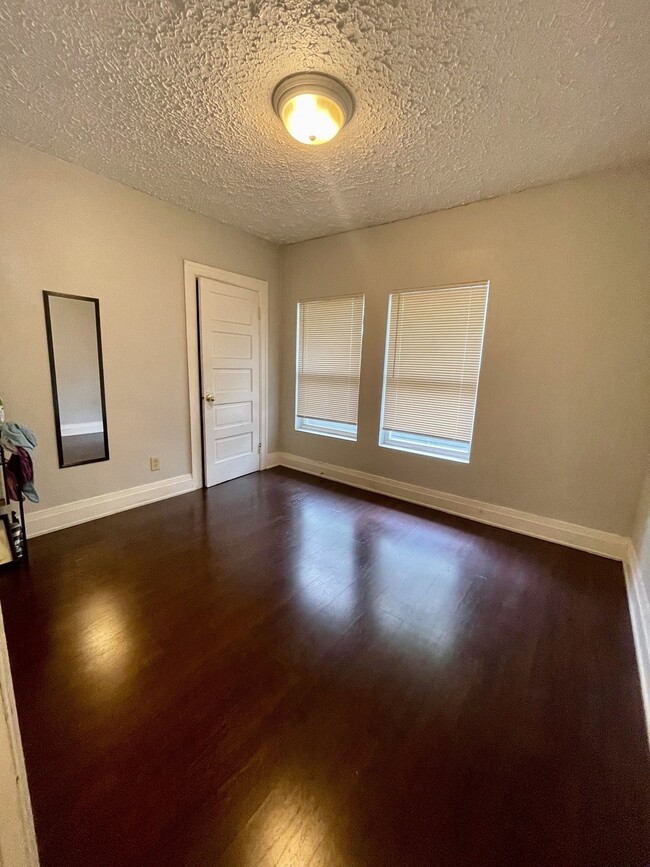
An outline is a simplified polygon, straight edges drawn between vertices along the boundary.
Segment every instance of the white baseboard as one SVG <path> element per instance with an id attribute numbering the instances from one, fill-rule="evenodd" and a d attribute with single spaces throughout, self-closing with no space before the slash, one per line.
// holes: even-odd
<path id="1" fill-rule="evenodd" d="M 391 496 L 395 498 L 526 535 L 561 544 L 617 560 L 624 560 L 628 547 L 629 539 L 619 535 L 476 500 L 433 490 L 425 487 L 405 483 L 379 476 L 284 453 L 276 453 L 276 464 L 373 492 Z"/>
<path id="2" fill-rule="evenodd" d="M 648 736 L 650 741 L 650 602 L 645 584 L 642 577 L 640 564 L 634 546 L 630 540 L 627 556 L 624 563 L 628 600 L 641 686 Z"/>
<path id="3" fill-rule="evenodd" d="M 187 474 L 120 491 L 110 493 L 33 512 L 26 512 L 26 526 L 28 538 L 40 535 L 92 520 L 195 490 L 196 486 L 191 475 Z"/>
<path id="4" fill-rule="evenodd" d="M 269 452 L 267 455 L 265 469 L 270 469 L 281 465 L 281 452 Z"/>
<path id="5" fill-rule="evenodd" d="M 104 429 L 102 420 L 83 423 L 67 424 L 61 424 L 61 434 L 63 437 L 70 436 L 74 436 L 99 433 L 102 433 Z"/>

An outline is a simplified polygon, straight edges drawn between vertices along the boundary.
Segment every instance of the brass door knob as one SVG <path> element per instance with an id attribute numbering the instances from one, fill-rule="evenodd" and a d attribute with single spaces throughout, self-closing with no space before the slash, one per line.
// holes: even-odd
<path id="1" fill-rule="evenodd" d="M 205 400 L 210 403 L 214 403 L 215 402 L 215 398 L 214 394 L 210 393 L 206 395 L 205 396 Z"/>

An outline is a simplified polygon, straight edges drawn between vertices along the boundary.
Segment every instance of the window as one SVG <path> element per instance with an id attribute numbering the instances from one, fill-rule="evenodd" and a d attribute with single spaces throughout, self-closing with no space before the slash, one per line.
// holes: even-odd
<path id="1" fill-rule="evenodd" d="M 364 299 L 364 295 L 358 295 L 299 302 L 297 328 L 296 430 L 352 440 L 357 440 L 357 421 Z"/>
<path id="2" fill-rule="evenodd" d="M 489 283 L 391 293 L 389 306 L 381 426 L 379 444 L 385 447 L 469 463 L 480 368 Z"/>

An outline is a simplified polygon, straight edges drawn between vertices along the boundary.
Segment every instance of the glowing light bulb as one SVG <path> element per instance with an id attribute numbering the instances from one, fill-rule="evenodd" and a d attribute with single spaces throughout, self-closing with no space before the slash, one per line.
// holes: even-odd
<path id="1" fill-rule="evenodd" d="M 307 144 L 320 144 L 331 140 L 339 131 L 344 123 L 344 116 L 341 107 L 328 97 L 305 93 L 290 98 L 283 107 L 281 117 L 288 131 L 294 139 Z"/>
<path id="2" fill-rule="evenodd" d="M 341 82 L 327 75 L 319 73 L 300 73 L 288 77 L 279 83 L 273 94 L 273 107 L 293 139 L 308 145 L 319 145 L 331 140 L 351 118 L 354 111 L 354 104 L 351 95 Z"/>

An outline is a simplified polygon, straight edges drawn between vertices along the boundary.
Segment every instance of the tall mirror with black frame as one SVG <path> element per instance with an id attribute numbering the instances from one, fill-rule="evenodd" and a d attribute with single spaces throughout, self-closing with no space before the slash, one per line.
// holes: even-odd
<path id="1" fill-rule="evenodd" d="M 49 292 L 43 292 L 59 462 L 61 468 L 109 460 L 100 322 L 99 299 Z"/>

